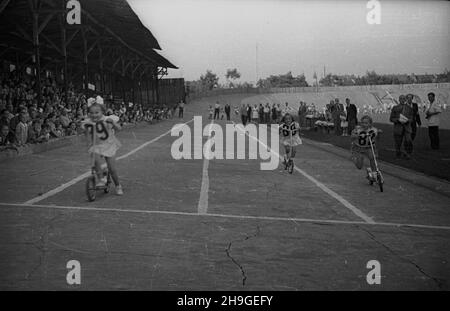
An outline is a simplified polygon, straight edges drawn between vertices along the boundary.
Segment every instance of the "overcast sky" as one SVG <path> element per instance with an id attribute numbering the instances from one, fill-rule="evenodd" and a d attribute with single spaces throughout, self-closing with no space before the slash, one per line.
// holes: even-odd
<path id="1" fill-rule="evenodd" d="M 321 78 L 325 64 L 326 72 L 364 74 L 366 70 L 374 70 L 380 73 L 437 73 L 450 68 L 450 3 L 443 1 L 391 1 L 381 0 L 381 25 L 369 25 L 366 20 L 367 10 L 365 0 L 353 1 L 233 0 L 127 0 L 141 20 L 154 34 L 163 50 L 158 51 L 181 69 L 169 71 L 169 77 L 183 77 L 187 80 L 197 79 L 209 68 L 220 77 L 220 83 L 226 82 L 224 76 L 227 68 L 237 68 L 242 75 L 241 81 L 254 82 L 256 78 L 291 71 L 295 75 L 304 73 L 308 81 L 312 81 L 314 70 Z"/>

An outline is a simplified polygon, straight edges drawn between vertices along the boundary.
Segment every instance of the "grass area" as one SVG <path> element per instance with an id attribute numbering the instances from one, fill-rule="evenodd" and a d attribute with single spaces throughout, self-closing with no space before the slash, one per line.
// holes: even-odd
<path id="1" fill-rule="evenodd" d="M 425 127 L 420 128 L 414 142 L 414 149 L 413 154 L 410 160 L 404 159 L 396 159 L 393 135 L 393 128 L 391 124 L 381 123 L 375 123 L 375 126 L 383 131 L 378 147 L 380 160 L 420 172 L 443 179 L 450 181 L 450 129 L 440 129 L 440 137 L 441 149 L 437 151 L 431 149 L 429 145 L 428 129 Z M 337 136 L 332 132 L 329 134 L 325 134 L 318 131 L 310 130 L 301 132 L 305 137 L 317 141 L 326 142 L 345 149 L 349 150 L 350 146 L 350 137 Z"/>

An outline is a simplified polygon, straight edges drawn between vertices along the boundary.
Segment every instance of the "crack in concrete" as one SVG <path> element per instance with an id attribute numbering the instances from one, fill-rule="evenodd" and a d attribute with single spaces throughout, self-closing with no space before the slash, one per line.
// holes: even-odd
<path id="1" fill-rule="evenodd" d="M 445 282 L 443 282 L 439 279 L 432 276 L 425 272 L 424 269 L 417 264 L 413 261 L 407 258 L 402 256 L 396 252 L 391 248 L 384 243 L 376 239 L 375 235 L 371 232 L 357 225 L 355 226 L 366 232 L 372 240 L 383 247 L 391 253 L 396 256 L 400 259 L 412 265 L 423 275 L 433 281 L 440 290 L 444 290 L 445 288 Z"/>
<path id="2" fill-rule="evenodd" d="M 258 236 L 260 233 L 260 228 L 258 225 L 256 228 L 256 233 L 252 235 L 247 236 L 243 239 L 238 239 L 231 241 L 228 245 L 227 249 L 225 250 L 228 258 L 240 269 L 242 276 L 242 286 L 246 286 L 245 285 L 247 279 L 247 276 L 245 271 L 242 265 L 233 258 L 230 253 L 231 253 L 232 244 L 236 242 L 244 242 L 250 239 L 250 238 L 254 238 Z"/>
<path id="3" fill-rule="evenodd" d="M 32 275 L 40 268 L 45 261 L 45 258 L 47 254 L 48 249 L 46 246 L 48 243 L 48 238 L 49 230 L 53 227 L 53 223 L 60 215 L 61 214 L 57 214 L 48 221 L 46 227 L 45 225 L 44 231 L 39 237 L 39 239 L 35 242 L 33 242 L 33 246 L 40 252 L 39 261 L 37 265 L 28 273 L 25 276 L 25 280 L 29 280 Z"/>

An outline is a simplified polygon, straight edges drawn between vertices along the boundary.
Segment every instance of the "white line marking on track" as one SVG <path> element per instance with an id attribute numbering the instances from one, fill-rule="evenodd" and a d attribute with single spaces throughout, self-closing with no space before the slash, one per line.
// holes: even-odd
<path id="1" fill-rule="evenodd" d="M 208 173 L 209 165 L 209 159 L 204 156 L 203 155 L 204 160 L 203 158 L 202 180 L 200 194 L 200 196 L 198 204 L 198 214 L 205 214 L 207 213 L 209 197 L 209 177 Z M 208 140 L 211 136 L 211 129 L 210 127 L 209 131 Z M 214 121 L 212 118 L 210 125 L 212 125 Z"/>
<path id="2" fill-rule="evenodd" d="M 305 177 L 326 193 L 338 201 L 347 208 L 354 213 L 354 214 L 368 223 L 375 223 L 373 219 L 364 213 L 349 202 L 341 196 L 313 177 L 297 167 L 298 166 L 294 166 L 294 169 Z M 257 141 L 261 145 L 269 150 L 281 160 L 282 158 L 278 153 L 274 151 L 269 147 L 257 138 L 252 136 L 247 133 L 244 133 L 249 137 Z"/>
<path id="3" fill-rule="evenodd" d="M 450 230 L 450 226 L 430 225 L 400 223 L 378 222 L 353 221 L 320 219 L 298 218 L 279 217 L 269 216 L 234 215 L 232 214 L 218 214 L 212 213 L 202 214 L 185 212 L 154 210 L 144 210 L 126 209 L 99 207 L 87 207 L 67 206 L 32 204 L 10 203 L 0 203 L 0 206 L 10 207 L 33 208 L 65 210 L 91 211 L 94 212 L 113 212 L 137 214 L 153 214 L 172 215 L 187 216 L 210 217 L 240 219 L 277 221 L 281 221 L 311 223 L 337 224 L 350 225 L 368 225 L 373 226 L 402 227 L 406 227 L 427 229 Z"/>
<path id="4" fill-rule="evenodd" d="M 63 184 L 58 187 L 51 190 L 41 195 L 24 202 L 24 204 L 35 204 L 60 192 L 71 186 L 88 177 L 92 173 L 89 171 Z M 119 160 L 126 158 L 144 148 L 152 143 L 157 141 L 171 132 L 172 128 L 170 130 L 149 141 L 146 142 L 138 147 L 123 155 L 116 159 Z M 183 124 L 183 126 L 193 121 L 193 119 Z M 105 164 L 102 166 L 105 167 Z"/>

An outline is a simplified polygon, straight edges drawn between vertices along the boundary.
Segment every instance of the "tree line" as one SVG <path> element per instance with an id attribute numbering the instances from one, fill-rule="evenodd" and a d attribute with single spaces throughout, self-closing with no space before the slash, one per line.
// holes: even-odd
<path id="1" fill-rule="evenodd" d="M 363 85 L 374 85 L 397 84 L 409 84 L 432 83 L 439 83 L 450 82 L 450 72 L 446 69 L 443 73 L 439 74 L 389 74 L 378 74 L 374 71 L 367 71 L 365 75 L 361 76 L 351 75 L 346 74 L 340 75 L 330 73 L 319 80 L 319 85 L 324 86 L 340 86 Z"/>

